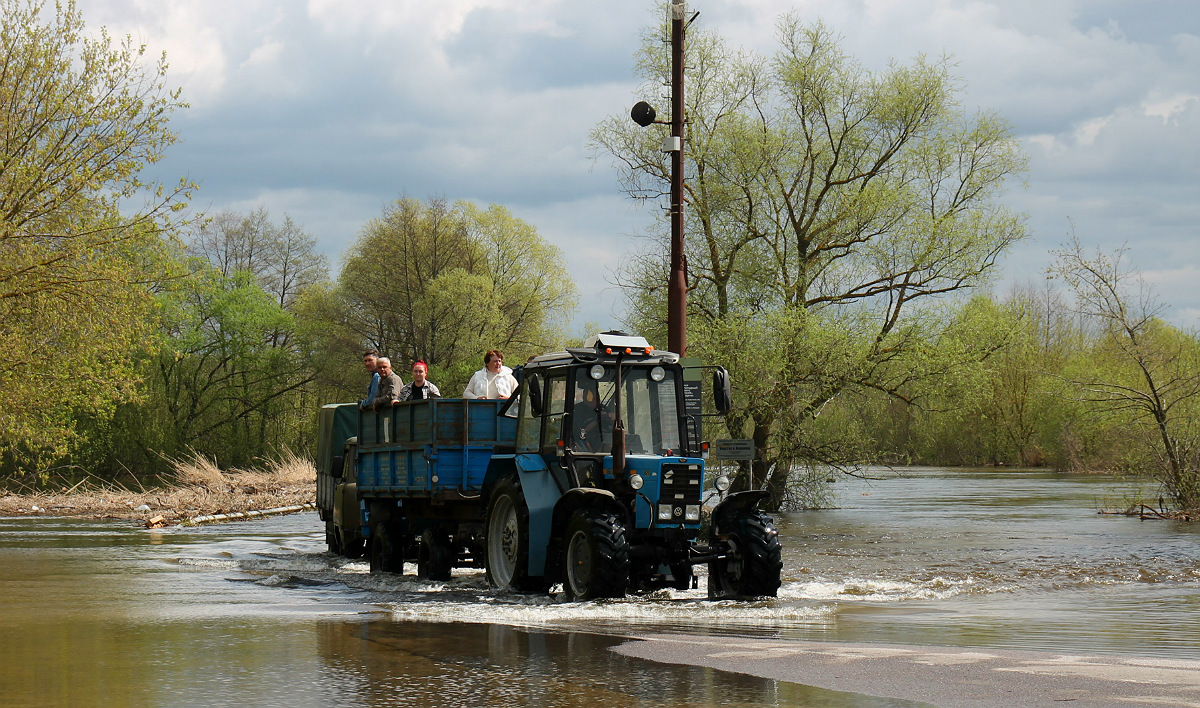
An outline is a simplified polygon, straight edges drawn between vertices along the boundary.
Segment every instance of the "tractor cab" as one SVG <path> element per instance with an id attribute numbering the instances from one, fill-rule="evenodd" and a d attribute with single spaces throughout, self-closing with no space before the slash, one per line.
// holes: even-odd
<path id="1" fill-rule="evenodd" d="M 701 444 L 696 433 L 695 414 L 685 411 L 682 382 L 684 374 L 677 354 L 654 349 L 643 337 L 609 331 L 592 337 L 584 348 L 574 348 L 534 358 L 523 367 L 519 400 L 512 405 L 518 418 L 517 453 L 541 453 L 548 461 L 579 476 L 570 486 L 594 486 L 599 474 L 626 473 L 628 456 L 688 457 L 699 456 Z"/>

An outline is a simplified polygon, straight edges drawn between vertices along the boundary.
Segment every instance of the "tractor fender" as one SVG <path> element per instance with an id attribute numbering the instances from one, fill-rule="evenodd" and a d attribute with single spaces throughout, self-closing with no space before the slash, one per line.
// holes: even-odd
<path id="1" fill-rule="evenodd" d="M 733 531 L 732 525 L 735 518 L 743 511 L 755 509 L 761 501 L 769 497 L 769 493 L 766 489 L 738 492 L 730 494 L 715 507 L 712 513 L 711 535 L 715 537 L 729 533 Z"/>
<path id="2" fill-rule="evenodd" d="M 501 454 L 492 456 L 484 481 L 485 497 L 490 498 L 495 483 L 507 476 L 516 475 L 528 515 L 528 575 L 534 577 L 544 576 L 547 562 L 547 552 L 553 530 L 552 517 L 555 506 L 561 495 L 558 487 L 542 456 L 538 454 Z"/>
<path id="3" fill-rule="evenodd" d="M 579 509 L 585 507 L 595 508 L 615 514 L 624 523 L 628 523 L 627 512 L 611 491 L 601 489 L 585 487 L 569 489 L 556 503 L 553 513 L 553 534 L 555 538 L 560 537 L 563 529 L 574 512 Z"/>
<path id="4" fill-rule="evenodd" d="M 489 461 L 482 483 L 485 501 L 490 496 L 492 488 L 503 478 L 517 475 L 517 468 L 515 462 L 515 456 L 510 454 L 494 454 Z"/>

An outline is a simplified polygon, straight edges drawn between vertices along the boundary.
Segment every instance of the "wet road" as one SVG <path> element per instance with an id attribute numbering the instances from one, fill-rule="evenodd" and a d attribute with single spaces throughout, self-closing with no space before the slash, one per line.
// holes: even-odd
<path id="1" fill-rule="evenodd" d="M 1088 705 L 1194 705 L 1200 647 L 1200 552 L 1192 526 L 1097 515 L 1096 504 L 1127 492 L 1110 480 L 1026 472 L 911 470 L 903 478 L 841 484 L 841 509 L 779 516 L 785 551 L 784 587 L 775 601 L 710 603 L 700 591 L 662 593 L 612 602 L 568 604 L 559 597 L 500 596 L 487 588 L 481 571 L 458 570 L 450 583 L 425 583 L 411 577 L 370 576 L 365 563 L 329 556 L 314 513 L 196 529 L 138 530 L 121 523 L 55 519 L 0 519 L 0 706 L 430 705 L 810 706 L 1020 705 L 1003 686 L 1028 688 L 1025 698 Z"/>

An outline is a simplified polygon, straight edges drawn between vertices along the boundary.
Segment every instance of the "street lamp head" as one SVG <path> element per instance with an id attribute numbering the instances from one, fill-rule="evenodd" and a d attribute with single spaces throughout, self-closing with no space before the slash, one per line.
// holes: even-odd
<path id="1" fill-rule="evenodd" d="M 642 101 L 634 105 L 631 111 L 631 117 L 634 122 L 643 127 L 647 127 L 655 121 L 656 115 L 655 109 L 648 102 Z"/>

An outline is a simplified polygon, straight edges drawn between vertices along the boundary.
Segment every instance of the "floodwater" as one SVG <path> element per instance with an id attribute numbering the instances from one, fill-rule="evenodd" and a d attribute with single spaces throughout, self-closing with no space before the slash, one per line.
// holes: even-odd
<path id="1" fill-rule="evenodd" d="M 839 481 L 839 509 L 776 515 L 785 551 L 784 582 L 777 600 L 708 602 L 702 590 L 665 592 L 617 601 L 566 604 L 561 598 L 502 595 L 488 589 L 481 570 L 458 570 L 448 583 L 426 583 L 409 576 L 370 576 L 365 562 L 337 558 L 324 551 L 322 525 L 313 513 L 191 529 L 141 530 L 124 523 L 48 518 L 0 519 L 0 706 L 587 706 L 915 706 L 920 704 L 833 691 L 703 668 L 643 661 L 609 650 L 635 636 L 664 632 L 737 637 L 1016 649 L 1200 660 L 1200 526 L 1096 514 L 1099 504 L 1118 502 L 1126 490 L 1109 478 L 1029 471 L 918 469 L 872 481 Z"/>

